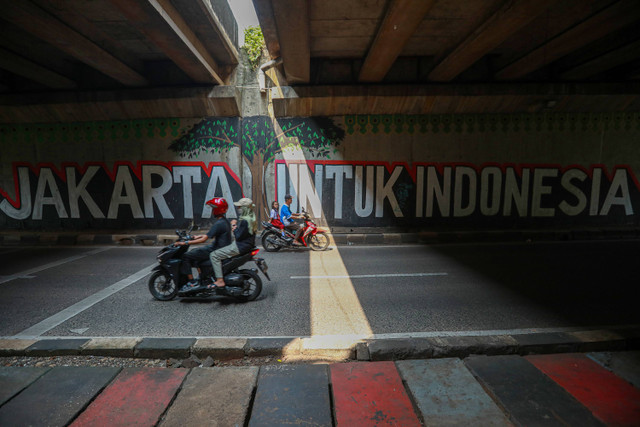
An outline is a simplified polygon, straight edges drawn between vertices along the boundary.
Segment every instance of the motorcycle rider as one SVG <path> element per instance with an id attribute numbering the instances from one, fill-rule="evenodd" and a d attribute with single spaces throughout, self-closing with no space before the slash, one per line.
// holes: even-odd
<path id="1" fill-rule="evenodd" d="M 243 198 L 233 204 L 238 208 L 239 217 L 237 223 L 237 227 L 233 231 L 234 237 L 230 245 L 216 250 L 210 253 L 210 260 L 216 276 L 216 281 L 208 288 L 221 288 L 226 286 L 223 275 L 222 264 L 222 260 L 236 255 L 245 253 L 253 249 L 255 245 L 255 237 L 257 230 L 257 221 L 255 211 L 255 206 L 252 200 L 248 198 Z"/>
<path id="2" fill-rule="evenodd" d="M 280 219 L 284 226 L 292 232 L 295 232 L 295 235 L 293 244 L 296 245 L 303 245 L 299 240 L 301 236 L 303 229 L 293 220 L 302 218 L 302 214 L 295 214 L 291 212 L 290 207 L 292 200 L 292 196 L 288 194 L 285 197 L 285 204 L 281 207 L 280 212 Z"/>
<path id="3" fill-rule="evenodd" d="M 206 260 L 211 252 L 217 249 L 230 245 L 232 240 L 232 235 L 231 226 L 225 215 L 228 209 L 228 204 L 224 198 L 216 197 L 206 202 L 212 209 L 212 213 L 215 219 L 214 223 L 210 229 L 206 234 L 193 236 L 195 238 L 187 242 L 182 241 L 174 243 L 179 246 L 204 243 L 211 239 L 215 240 L 206 246 L 190 250 L 183 255 L 181 267 L 181 273 L 188 276 L 189 281 L 179 292 L 183 292 L 195 289 L 199 286 L 199 281 L 194 279 L 192 273 L 192 266 L 196 265 L 200 262 Z"/>

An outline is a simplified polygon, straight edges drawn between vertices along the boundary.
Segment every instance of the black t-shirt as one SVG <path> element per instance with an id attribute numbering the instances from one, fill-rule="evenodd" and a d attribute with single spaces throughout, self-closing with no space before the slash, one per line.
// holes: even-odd
<path id="1" fill-rule="evenodd" d="M 239 220 L 238 225 L 234 233 L 236 239 L 236 243 L 240 254 L 250 251 L 255 245 L 255 235 L 250 233 L 248 226 L 248 222 L 245 220 Z"/>
<path id="2" fill-rule="evenodd" d="M 209 244 L 210 250 L 215 250 L 227 246 L 231 244 L 231 227 L 229 222 L 226 217 L 220 217 L 215 221 L 210 229 L 206 234 L 209 239 L 216 239 Z"/>

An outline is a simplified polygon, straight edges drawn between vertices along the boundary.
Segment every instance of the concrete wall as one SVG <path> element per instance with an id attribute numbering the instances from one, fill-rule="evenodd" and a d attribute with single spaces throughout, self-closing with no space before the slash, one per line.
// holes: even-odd
<path id="1" fill-rule="evenodd" d="M 302 206 L 334 227 L 417 227 L 427 229 L 471 229 L 609 227 L 638 227 L 640 152 L 636 147 L 640 132 L 640 114 L 575 114 L 427 116 L 352 116 L 325 118 L 297 118 L 272 120 L 266 116 L 235 118 L 179 119 L 0 126 L 0 227 L 6 229 L 84 229 L 171 228 L 184 226 L 192 217 L 199 223 L 211 217 L 204 201 L 216 195 L 236 200 L 245 195 L 253 198 L 262 212 L 276 197 L 281 203 L 285 192 L 295 195 L 294 207 Z"/>

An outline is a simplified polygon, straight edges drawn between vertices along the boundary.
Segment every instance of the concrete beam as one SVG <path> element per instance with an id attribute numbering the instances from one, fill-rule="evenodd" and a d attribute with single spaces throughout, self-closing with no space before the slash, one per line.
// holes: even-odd
<path id="1" fill-rule="evenodd" d="M 0 123 L 72 122 L 176 117 L 177 118 L 187 118 L 213 116 L 240 116 L 240 96 L 237 88 L 230 86 L 216 86 L 214 87 L 177 88 L 161 88 L 114 91 L 41 93 L 13 95 L 0 95 Z"/>
<path id="2" fill-rule="evenodd" d="M 493 50 L 514 33 L 530 22 L 548 8 L 554 2 L 551 0 L 512 0 L 504 2 L 501 8 L 481 25 L 449 54 L 439 61 L 428 77 L 432 81 L 446 82 L 452 80 L 486 54 Z"/>
<path id="3" fill-rule="evenodd" d="M 280 117 L 299 116 L 323 116 L 361 114 L 427 114 L 472 113 L 530 113 L 542 111 L 565 112 L 604 111 L 627 111 L 635 100 L 640 100 L 640 82 L 627 83 L 503 84 L 398 85 L 320 86 L 304 86 L 271 88 L 275 115 Z"/>
<path id="4" fill-rule="evenodd" d="M 209 23 L 212 29 L 215 31 L 222 42 L 222 46 L 227 53 L 230 59 L 230 63 L 234 65 L 240 63 L 240 55 L 233 42 L 227 33 L 221 21 L 215 11 L 210 0 L 195 0 L 195 2 L 204 17 Z"/>
<path id="5" fill-rule="evenodd" d="M 73 29 L 61 22 L 54 16 L 27 0 L 21 1 L 12 1 L 2 0 L 3 19 L 7 20 L 82 62 L 94 68 L 127 86 L 143 86 L 147 84 L 146 79 L 130 67 Z"/>
<path id="6" fill-rule="evenodd" d="M 142 73 L 144 69 L 143 60 L 120 41 L 115 39 L 98 25 L 88 19 L 79 12 L 77 2 L 66 0 L 30 0 L 35 4 L 68 26 L 74 29 L 88 39 L 96 43 L 106 51 L 110 53 L 136 71 Z M 95 2 L 90 3 L 91 7 L 99 8 L 101 3 Z"/>
<path id="7" fill-rule="evenodd" d="M 272 0 L 272 5 L 280 42 L 280 50 L 286 78 L 289 84 L 302 83 L 308 83 L 310 80 L 310 30 L 308 9 L 308 5 L 306 1 L 293 0 Z"/>
<path id="8" fill-rule="evenodd" d="M 34 81 L 51 88 L 58 89 L 75 89 L 77 86 L 74 81 L 51 70 L 33 62 L 5 49 L 0 48 L 0 68 L 4 69 L 18 75 Z"/>
<path id="9" fill-rule="evenodd" d="M 198 83 L 211 83 L 223 85 L 229 72 L 218 65 L 195 34 L 174 7 L 169 0 L 147 0 L 141 1 L 119 0 L 108 0 L 135 26 L 155 44 L 193 80 Z"/>
<path id="10" fill-rule="evenodd" d="M 520 78 L 612 32 L 632 23 L 640 18 L 640 2 L 633 0 L 622 0 L 617 2 L 554 38 L 496 73 L 496 78 L 502 80 L 508 80 Z"/>
<path id="11" fill-rule="evenodd" d="M 359 81 L 366 82 L 378 82 L 383 79 L 428 11 L 432 7 L 434 0 L 415 1 L 409 0 L 393 0 L 389 7 L 372 45 L 368 52 L 360 72 Z"/>
<path id="12" fill-rule="evenodd" d="M 280 44 L 272 5 L 270 0 L 253 0 L 253 4 L 261 27 L 267 49 L 271 58 L 274 59 L 280 56 Z"/>
<path id="13" fill-rule="evenodd" d="M 587 78 L 598 74 L 624 64 L 635 60 L 635 55 L 640 49 L 640 39 L 625 45 L 577 66 L 561 74 L 562 79 L 577 80 Z"/>

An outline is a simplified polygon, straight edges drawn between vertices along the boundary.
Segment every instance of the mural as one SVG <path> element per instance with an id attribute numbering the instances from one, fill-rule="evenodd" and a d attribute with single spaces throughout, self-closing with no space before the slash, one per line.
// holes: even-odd
<path id="1" fill-rule="evenodd" d="M 208 221 L 211 213 L 204 201 L 219 195 L 233 201 L 245 196 L 253 198 L 262 213 L 274 198 L 282 202 L 285 194 L 294 194 L 294 210 L 303 207 L 332 227 L 397 227 L 453 229 L 600 226 L 639 226 L 640 186 L 637 177 L 640 161 L 636 140 L 640 134 L 640 114 L 581 114 L 439 115 L 422 116 L 398 115 L 290 118 L 273 119 L 266 117 L 146 120 L 60 124 L 0 125 L 3 156 L 0 165 L 0 227 L 22 229 L 109 229 L 182 227 L 191 219 Z"/>
<path id="2" fill-rule="evenodd" d="M 60 228 L 94 227 L 111 228 L 148 228 L 183 227 L 188 219 L 210 219 L 212 209 L 204 203 L 212 197 L 224 197 L 230 201 L 242 198 L 241 181 L 226 163 L 180 162 L 163 163 L 150 161 L 134 165 L 128 162 L 117 162 L 112 169 L 101 163 L 64 164 L 59 169 L 53 165 L 18 163 L 14 164 L 14 177 L 17 197 L 15 201 L 2 192 L 4 199 L 0 203 L 0 210 L 5 216 L 7 228 L 38 228 L 43 227 Z"/>
<path id="3" fill-rule="evenodd" d="M 263 115 L 255 117 L 206 119 L 197 124 L 168 147 L 183 157 L 193 158 L 203 153 L 219 153 L 238 146 L 252 178 L 253 197 L 258 211 L 262 213 L 269 204 L 266 198 L 268 192 L 264 183 L 266 167 L 275 160 L 278 155 L 289 148 L 299 145 L 305 149 L 311 158 L 328 157 L 344 139 L 345 131 L 336 126 L 331 118 L 282 119 L 274 120 Z"/>
<path id="4" fill-rule="evenodd" d="M 407 226 L 474 227 L 488 225 L 506 227 L 526 226 L 591 225 L 616 222 L 620 225 L 638 222 L 636 214 L 640 208 L 640 184 L 629 166 L 620 166 L 611 171 L 602 166 L 594 166 L 588 169 L 578 166 L 488 164 L 480 166 L 465 163 L 413 164 L 374 162 L 310 161 L 292 165 L 276 161 L 276 199 L 283 200 L 286 193 L 297 195 L 292 207 L 298 209 L 298 201 L 304 206 L 309 206 L 314 216 L 329 218 L 332 225 L 350 227 L 354 224 L 361 226 Z M 311 174 L 300 173 L 308 167 Z"/>

